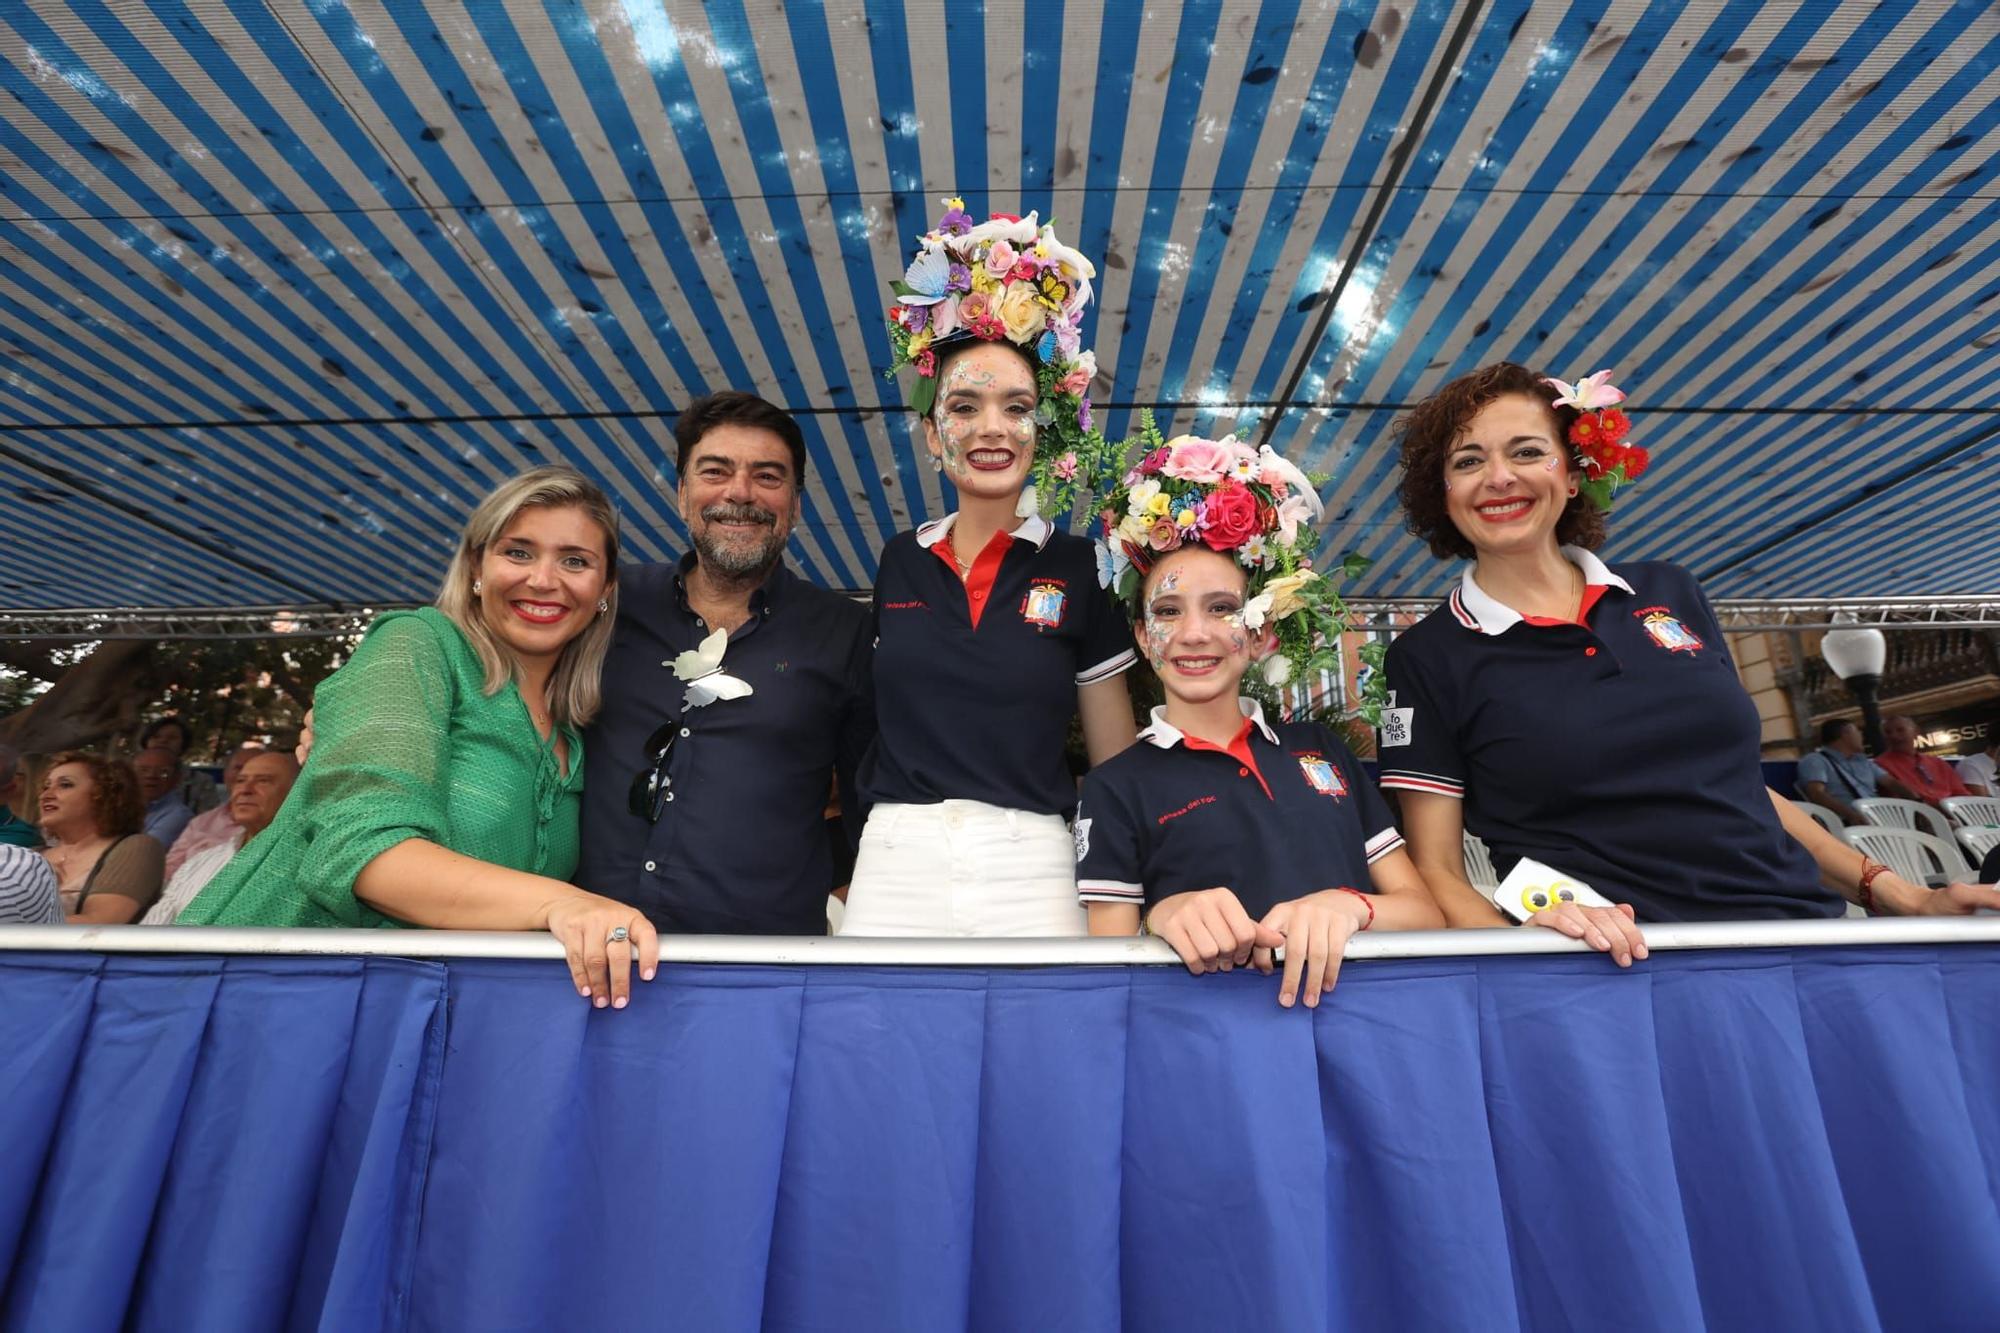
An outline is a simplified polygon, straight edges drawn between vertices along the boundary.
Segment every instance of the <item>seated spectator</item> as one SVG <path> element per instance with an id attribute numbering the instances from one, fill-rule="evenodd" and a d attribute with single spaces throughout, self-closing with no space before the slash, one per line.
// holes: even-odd
<path id="1" fill-rule="evenodd" d="M 181 763 L 185 764 L 192 736 L 186 724 L 177 717 L 170 716 L 151 723 L 141 732 L 138 750 L 161 748 L 170 750 Z M 180 796 L 190 809 L 198 813 L 214 809 L 224 801 L 224 788 L 207 775 L 183 768 L 180 784 Z"/>
<path id="2" fill-rule="evenodd" d="M 243 762 L 231 761 L 236 774 L 231 786 L 230 800 L 218 810 L 226 812 L 233 822 L 228 837 L 189 856 L 176 873 L 171 876 L 160 898 L 139 922 L 145 925 L 170 925 L 178 915 L 243 846 L 269 826 L 295 782 L 300 767 L 291 756 L 277 752 L 239 751 Z"/>
<path id="3" fill-rule="evenodd" d="M 64 919 L 55 875 L 47 860 L 34 850 L 14 844 L 0 844 L 0 924 L 50 925 L 63 923 Z"/>
<path id="4" fill-rule="evenodd" d="M 1978 873 L 1979 882 L 1986 884 L 2000 884 L 2000 846 L 1996 846 L 1985 858 Z"/>
<path id="5" fill-rule="evenodd" d="M 164 847 L 170 847 L 194 817 L 195 811 L 187 801 L 181 789 L 183 774 L 178 756 L 165 747 L 153 747 L 141 751 L 132 762 L 145 806 L 143 831 Z"/>
<path id="6" fill-rule="evenodd" d="M 1832 719 L 1820 725 L 1820 747 L 1800 759 L 1795 786 L 1802 798 L 1836 812 L 1847 825 L 1860 826 L 1869 822 L 1851 802 L 1891 794 L 1902 796 L 1907 790 L 1883 773 L 1865 753 L 1861 727 L 1849 719 Z"/>
<path id="7" fill-rule="evenodd" d="M 193 856 L 209 849 L 227 844 L 233 849 L 237 845 L 239 826 L 231 810 L 229 799 L 195 816 L 168 849 L 165 866 L 165 873 L 169 886 L 182 866 Z M 238 747 L 231 755 L 224 768 L 224 790 L 233 797 L 236 782 L 245 761 L 265 749 L 260 743 L 248 742 Z"/>
<path id="8" fill-rule="evenodd" d="M 1962 758 L 1956 763 L 1956 774 L 1969 794 L 1976 796 L 2000 797 L 2000 782 L 1995 771 L 2000 769 L 2000 717 L 1989 723 L 1988 739 L 1984 748 Z"/>
<path id="9" fill-rule="evenodd" d="M 143 832 L 145 808 L 133 766 L 122 760 L 73 751 L 56 755 L 43 781 L 39 808 L 42 832 L 53 844 L 41 853 L 54 871 L 67 920 L 74 924 L 123 924 L 133 921 L 160 895 L 165 848 Z"/>
<path id="10" fill-rule="evenodd" d="M 31 848 L 40 846 L 41 837 L 35 825 L 21 817 L 21 812 L 29 807 L 30 800 L 21 754 L 10 746 L 0 745 L 0 844 Z"/>
<path id="11" fill-rule="evenodd" d="M 1875 760 L 1883 770 L 1909 790 L 1910 798 L 1934 805 L 1945 797 L 1972 795 L 1948 762 L 1940 758 L 1919 753 L 1915 748 L 1920 728 L 1913 717 L 1898 714 L 1883 721 L 1884 752 Z"/>

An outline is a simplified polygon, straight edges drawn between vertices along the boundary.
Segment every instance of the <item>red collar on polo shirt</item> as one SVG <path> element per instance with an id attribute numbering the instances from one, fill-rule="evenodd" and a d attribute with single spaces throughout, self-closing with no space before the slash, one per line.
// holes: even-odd
<path id="1" fill-rule="evenodd" d="M 1007 552 L 1015 539 L 1031 541 L 1038 549 L 1045 546 L 1053 529 L 1049 522 L 1038 515 L 1031 515 L 1010 531 L 997 531 L 975 558 L 963 581 L 972 626 L 976 630 Z M 955 578 L 959 575 L 960 561 L 951 540 L 951 532 L 958 514 L 954 512 L 918 528 L 916 538 L 918 545 L 935 553 L 952 571 Z"/>
<path id="2" fill-rule="evenodd" d="M 1166 720 L 1164 705 L 1152 708 L 1150 724 L 1139 733 L 1139 738 L 1161 749 L 1169 749 L 1177 743 L 1192 751 L 1209 751 L 1227 754 L 1240 763 L 1239 776 L 1255 776 L 1268 799 L 1274 798 L 1251 749 L 1249 737 L 1254 726 L 1273 745 L 1280 744 L 1277 735 L 1265 720 L 1259 702 L 1240 696 L 1238 702 L 1245 721 L 1227 746 L 1219 746 L 1200 737 L 1184 733 Z"/>
<path id="3" fill-rule="evenodd" d="M 1586 624 L 1591 610 L 1609 589 L 1615 588 L 1629 595 L 1633 593 L 1631 586 L 1607 567 L 1593 552 L 1577 546 L 1561 546 L 1560 551 L 1583 574 L 1585 585 L 1577 618 L 1573 621 L 1523 615 L 1485 593 L 1475 581 L 1471 564 L 1463 571 L 1459 586 L 1449 595 L 1448 604 L 1454 618 L 1463 626 L 1489 636 L 1496 636 L 1520 623 L 1543 627 L 1571 624 Z"/>

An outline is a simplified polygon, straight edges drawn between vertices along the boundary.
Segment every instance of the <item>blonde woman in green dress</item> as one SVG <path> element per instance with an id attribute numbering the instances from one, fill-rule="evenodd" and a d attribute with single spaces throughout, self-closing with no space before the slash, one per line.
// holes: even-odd
<path id="1" fill-rule="evenodd" d="M 580 730 L 600 705 L 600 671 L 615 620 L 618 537 L 616 517 L 602 491 L 568 467 L 534 469 L 500 486 L 479 505 L 466 525 L 434 606 L 378 617 L 346 664 L 321 684 L 315 696 L 313 747 L 293 792 L 269 828 L 226 866 L 178 919 L 177 925 L 449 928 L 472 930 L 546 930 L 563 942 L 577 990 L 597 1007 L 626 1005 L 633 962 L 649 981 L 657 968 L 658 936 L 642 912 L 567 883 L 576 865 L 583 754 Z"/>

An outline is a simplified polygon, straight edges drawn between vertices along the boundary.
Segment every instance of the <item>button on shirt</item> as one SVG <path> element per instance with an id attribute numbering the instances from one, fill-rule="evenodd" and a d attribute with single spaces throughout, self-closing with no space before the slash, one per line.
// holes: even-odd
<path id="1" fill-rule="evenodd" d="M 1230 746 L 1219 748 L 1175 729 L 1157 707 L 1141 741 L 1087 773 L 1074 827 L 1079 895 L 1086 902 L 1123 902 L 1150 906 L 1176 893 L 1218 887 L 1230 888 L 1251 918 L 1260 918 L 1279 903 L 1338 886 L 1370 893 L 1369 865 L 1404 845 L 1384 801 L 1343 743 L 1322 725 L 1298 722 L 1270 725 L 1255 701 L 1243 699 L 1244 726 Z"/>
<path id="2" fill-rule="evenodd" d="M 640 908 L 661 930 L 693 933 L 824 934 L 826 898 L 834 883 L 823 819 L 832 776 L 839 771 L 843 794 L 855 791 L 851 777 L 873 734 L 868 612 L 855 601 L 807 583 L 780 565 L 752 597 L 750 619 L 731 633 L 722 669 L 752 686 L 751 695 L 684 709 L 685 683 L 673 675 L 672 662 L 712 632 L 687 604 L 683 579 L 695 560 L 622 569 L 619 618 L 604 672 L 604 705 L 586 733 L 586 772 L 579 885 Z M 686 730 L 669 755 L 667 801 L 656 824 L 630 812 L 627 794 L 635 776 L 652 762 L 645 742 L 670 718 Z"/>
<path id="3" fill-rule="evenodd" d="M 1075 785 L 1063 757 L 1079 686 L 1116 677 L 1137 659 L 1126 618 L 1098 582 L 1093 544 L 1033 516 L 977 553 L 949 549 L 955 514 L 893 539 L 882 554 L 873 604 L 877 637 L 874 667 L 880 740 L 861 777 L 868 803 L 929 804 L 951 799 L 974 800 L 1007 809 L 1065 815 L 1075 807 Z M 973 575 L 961 581 L 955 562 L 971 563 Z"/>
<path id="4" fill-rule="evenodd" d="M 1399 637 L 1389 649 L 1380 757 L 1383 787 L 1463 798 L 1465 827 L 1487 843 L 1503 876 L 1524 855 L 1550 864 L 1651 921 L 1837 916 L 1843 901 L 1820 884 L 1817 865 L 1777 820 L 1760 769 L 1761 724 L 1705 598 L 1689 572 L 1664 562 L 1623 565 L 1615 572 L 1582 548 L 1564 547 L 1594 593 L 1582 623 L 1531 623 L 1480 590 L 1469 569 L 1444 605 Z"/>

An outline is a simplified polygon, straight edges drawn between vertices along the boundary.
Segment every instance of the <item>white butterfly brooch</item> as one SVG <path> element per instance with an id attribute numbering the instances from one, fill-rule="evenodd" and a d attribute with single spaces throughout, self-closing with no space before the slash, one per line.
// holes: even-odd
<path id="1" fill-rule="evenodd" d="M 722 660 L 729 642 L 727 630 L 718 629 L 705 638 L 696 649 L 682 652 L 673 661 L 674 676 L 689 683 L 683 701 L 683 708 L 701 707 L 718 699 L 734 699 L 748 696 L 754 692 L 748 683 L 722 671 Z"/>

